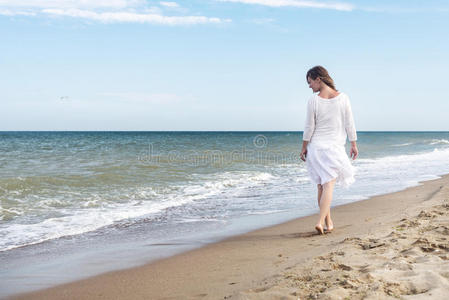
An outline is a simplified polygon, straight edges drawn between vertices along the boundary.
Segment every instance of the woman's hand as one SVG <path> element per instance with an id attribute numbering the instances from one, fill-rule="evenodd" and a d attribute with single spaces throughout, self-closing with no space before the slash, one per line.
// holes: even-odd
<path id="1" fill-rule="evenodd" d="M 357 158 L 358 154 L 358 149 L 355 141 L 354 141 L 352 142 L 351 143 L 350 158 L 351 156 L 354 161 Z"/>
<path id="2" fill-rule="evenodd" d="M 300 154 L 300 158 L 304 161 L 306 161 L 307 151 L 307 146 L 309 142 L 310 141 L 305 141 L 303 140 L 301 153 Z"/>
<path id="3" fill-rule="evenodd" d="M 304 161 L 306 161 L 307 149 L 308 148 L 302 148 L 300 155 L 300 158 Z"/>

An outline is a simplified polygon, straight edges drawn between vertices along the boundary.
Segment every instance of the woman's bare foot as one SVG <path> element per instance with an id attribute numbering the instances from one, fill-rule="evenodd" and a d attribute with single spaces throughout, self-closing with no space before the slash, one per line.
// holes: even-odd
<path id="1" fill-rule="evenodd" d="M 331 232 L 334 228 L 333 223 L 331 220 L 328 224 L 327 218 L 325 221 L 326 225 L 326 231 L 329 232 Z"/>
<path id="2" fill-rule="evenodd" d="M 315 228 L 319 234 L 324 234 L 323 226 L 321 224 L 317 224 L 315 227 Z"/>

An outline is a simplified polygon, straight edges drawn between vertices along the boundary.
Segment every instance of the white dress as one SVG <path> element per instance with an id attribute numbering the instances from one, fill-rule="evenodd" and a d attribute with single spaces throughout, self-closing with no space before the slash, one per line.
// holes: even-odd
<path id="1" fill-rule="evenodd" d="M 336 184 L 348 188 L 354 181 L 355 170 L 345 150 L 346 139 L 349 138 L 350 141 L 356 141 L 357 137 L 349 97 L 344 93 L 340 92 L 336 97 L 328 99 L 323 98 L 315 94 L 308 100 L 306 121 L 303 136 L 303 141 L 309 141 L 307 146 L 306 163 L 307 168 L 311 181 L 316 184 L 323 184 L 337 177 Z"/>

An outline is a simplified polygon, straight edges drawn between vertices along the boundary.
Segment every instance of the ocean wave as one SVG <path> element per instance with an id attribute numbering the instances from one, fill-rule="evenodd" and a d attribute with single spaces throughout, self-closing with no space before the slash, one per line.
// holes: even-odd
<path id="1" fill-rule="evenodd" d="M 36 244 L 53 239 L 85 233 L 110 225 L 121 220 L 126 220 L 157 212 L 167 208 L 182 205 L 193 200 L 187 197 L 178 197 L 170 201 L 154 202 L 144 202 L 137 206 L 135 201 L 107 206 L 103 204 L 100 208 L 77 210 L 60 210 L 59 212 L 64 215 L 50 218 L 31 224 L 10 224 L 1 226 L 2 234 L 2 238 L 0 242 L 0 251 L 4 251 L 23 246 Z"/>
<path id="2" fill-rule="evenodd" d="M 78 201 L 64 201 L 59 198 L 47 198 L 34 202 L 33 211 L 53 211 L 54 215 L 43 220 L 27 224 L 1 224 L 2 236 L 0 242 L 0 252 L 23 246 L 35 244 L 53 239 L 85 233 L 122 221 L 136 219 L 151 214 L 159 213 L 167 209 L 185 205 L 192 202 L 210 198 L 217 195 L 225 193 L 232 195 L 247 188 L 261 185 L 277 177 L 265 172 L 244 172 L 225 172 L 216 174 L 205 180 L 201 178 L 195 183 L 162 188 L 143 187 L 136 189 L 110 191 L 111 194 L 93 193 L 88 195 L 80 192 L 71 192 Z M 3 208 L 0 212 L 2 220 L 8 219 L 8 214 L 14 213 L 18 215 L 31 208 L 23 206 L 16 206 L 14 211 Z M 107 197 L 111 197 L 117 201 L 108 201 Z M 65 207 L 69 203 L 72 207 Z M 72 206 L 76 203 L 77 207 Z"/>
<path id="3" fill-rule="evenodd" d="M 394 147 L 399 147 L 411 145 L 414 143 L 404 143 L 402 144 L 397 144 L 391 145 Z"/>
<path id="4" fill-rule="evenodd" d="M 446 163 L 449 161 L 449 149 L 436 149 L 420 153 L 411 154 L 391 155 L 374 159 L 366 160 L 362 163 L 356 160 L 354 164 L 356 171 L 356 176 L 363 179 L 370 178 L 373 180 L 381 182 L 388 180 L 394 184 L 400 185 L 405 183 L 406 185 L 410 186 L 410 182 L 417 182 L 416 179 L 421 177 L 422 174 L 437 175 L 445 173 L 449 173 L 449 164 Z"/>
<path id="5" fill-rule="evenodd" d="M 252 211 L 247 213 L 250 215 L 263 215 L 277 213 L 286 211 L 284 210 L 264 210 L 262 211 Z"/>
<path id="6" fill-rule="evenodd" d="M 445 139 L 432 139 L 429 144 L 431 145 L 440 144 L 449 144 L 449 140 Z"/>

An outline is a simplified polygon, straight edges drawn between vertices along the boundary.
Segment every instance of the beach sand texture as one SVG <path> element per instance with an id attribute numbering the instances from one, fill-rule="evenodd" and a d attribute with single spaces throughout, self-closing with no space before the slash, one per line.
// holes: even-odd
<path id="1" fill-rule="evenodd" d="M 339 206 L 332 209 L 335 230 L 329 234 L 317 235 L 314 226 L 317 216 L 308 216 L 236 236 L 196 249 L 138 267 L 112 272 L 38 291 L 19 295 L 13 299 L 449 299 L 449 174 L 437 179 L 423 182 L 419 185 L 397 192 L 373 197 L 365 200 Z M 310 201 L 316 201 L 314 194 Z"/>

